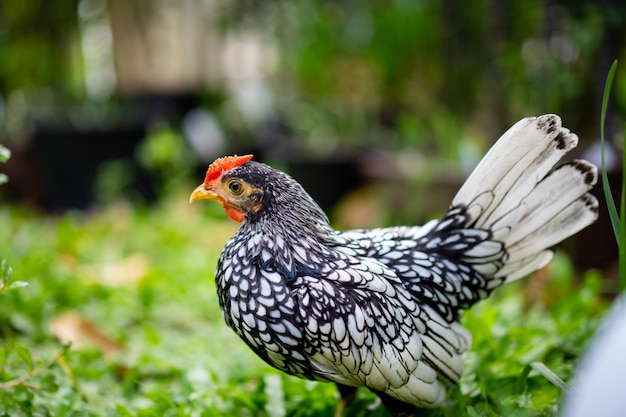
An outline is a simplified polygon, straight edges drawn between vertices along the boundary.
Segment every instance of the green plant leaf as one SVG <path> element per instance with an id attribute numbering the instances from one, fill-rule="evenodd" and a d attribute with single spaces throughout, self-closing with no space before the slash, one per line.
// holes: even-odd
<path id="1" fill-rule="evenodd" d="M 9 349 L 8 347 L 0 346 L 0 381 L 2 380 L 1 377 L 3 376 L 4 372 L 5 365 L 6 365 L 9 353 Z"/>
<path id="2" fill-rule="evenodd" d="M 11 282 L 4 290 L 6 291 L 10 291 L 29 286 L 29 283 L 24 281 L 13 281 L 15 282 Z"/>
<path id="3" fill-rule="evenodd" d="M 605 138 L 604 136 L 606 115 L 610 93 L 617 68 L 617 60 L 615 60 L 612 65 L 607 76 L 603 97 L 601 115 L 601 130 L 600 134 L 601 140 L 601 174 L 603 186 L 603 189 L 612 226 L 618 245 L 622 245 L 619 238 L 620 232 L 620 222 L 619 217 L 613 197 L 611 193 L 605 161 Z"/>
<path id="4" fill-rule="evenodd" d="M 9 290 L 10 284 L 9 285 L 10 278 L 12 274 L 12 269 L 4 258 L 0 263 L 0 293 L 4 292 Z"/>
<path id="5" fill-rule="evenodd" d="M 115 408 L 116 408 L 117 415 L 121 417 L 133 417 L 134 415 L 128 408 L 122 405 L 118 404 L 117 404 Z"/>
<path id="6" fill-rule="evenodd" d="M 26 364 L 28 368 L 29 372 L 30 372 L 34 369 L 32 357 L 30 350 L 27 348 L 18 343 L 14 343 L 13 348 L 13 349 L 18 355 Z"/>
<path id="7" fill-rule="evenodd" d="M 0 278 L 7 280 L 9 280 L 12 274 L 12 269 L 8 263 L 4 258 L 0 263 Z"/>
<path id="8" fill-rule="evenodd" d="M 11 155 L 11 151 L 9 149 L 2 145 L 0 145 L 0 162 L 5 163 L 9 160 Z"/>
<path id="9" fill-rule="evenodd" d="M 471 406 L 467 406 L 466 408 L 467 416 L 470 417 L 481 417 L 481 415 L 475 408 Z"/>

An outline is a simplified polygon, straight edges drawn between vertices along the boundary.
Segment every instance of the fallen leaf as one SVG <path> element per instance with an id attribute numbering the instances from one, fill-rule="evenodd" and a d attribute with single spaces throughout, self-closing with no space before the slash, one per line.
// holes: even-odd
<path id="1" fill-rule="evenodd" d="M 49 327 L 50 331 L 64 344 L 71 344 L 71 349 L 79 349 L 88 346 L 92 346 L 102 351 L 104 355 L 109 356 L 119 353 L 123 350 L 123 346 L 118 343 L 98 329 L 94 324 L 81 317 L 79 313 L 75 311 L 68 311 L 55 318 L 50 322 Z"/>

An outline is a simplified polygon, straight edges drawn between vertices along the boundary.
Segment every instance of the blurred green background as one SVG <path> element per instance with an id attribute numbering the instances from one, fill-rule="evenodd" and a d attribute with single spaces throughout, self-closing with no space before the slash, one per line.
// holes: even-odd
<path id="1" fill-rule="evenodd" d="M 616 0 L 593 1 L 399 0 L 383 1 L 243 0 L 0 0 L 0 141 L 12 154 L 0 169 L 10 180 L 0 188 L 0 278 L 0 415 L 151 415 L 299 416 L 334 415 L 334 387 L 297 380 L 278 374 L 258 361 L 222 323 L 212 278 L 219 251 L 237 227 L 224 219 L 220 206 L 187 206 L 187 197 L 211 161 L 226 154 L 255 153 L 255 158 L 287 171 L 304 185 L 340 228 L 421 223 L 444 212 L 463 179 L 502 132 L 522 117 L 557 112 L 582 141 L 575 153 L 599 164 L 600 107 L 605 79 L 613 59 L 624 59 L 626 39 L 626 3 Z M 604 207 L 598 223 L 567 243 L 552 267 L 492 298 L 467 314 L 464 323 L 476 335 L 464 383 L 453 394 L 451 407 L 431 415 L 556 415 L 562 392 L 530 365 L 539 360 L 569 383 L 580 355 L 616 289 L 616 247 Z M 607 122 L 609 173 L 616 191 L 620 184 L 620 144 L 626 106 L 626 69 L 622 64 L 617 71 Z M 349 415 L 385 415 L 363 392 Z M 72 351 L 62 346 L 72 340 Z"/>
<path id="2" fill-rule="evenodd" d="M 555 112 L 582 138 L 582 153 L 598 136 L 602 87 L 611 62 L 624 54 L 626 5 L 618 1 L 385 1 L 356 2 L 342 1 L 140 0 L 106 0 L 6 2 L 0 3 L 0 135 L 14 152 L 9 171 L 14 195 L 55 211 L 92 206 L 96 202 L 122 196 L 141 201 L 154 201 L 170 180 L 188 177 L 222 154 L 254 152 L 258 159 L 278 164 L 303 181 L 326 209 L 362 180 L 382 180 L 396 177 L 451 182 L 456 186 L 503 131 L 522 117 Z M 626 104 L 626 71 L 619 67 L 608 124 L 618 126 Z M 396 221 L 417 221 L 443 207 L 439 201 L 428 209 L 410 206 Z M 324 171 L 336 181 L 315 181 Z"/>

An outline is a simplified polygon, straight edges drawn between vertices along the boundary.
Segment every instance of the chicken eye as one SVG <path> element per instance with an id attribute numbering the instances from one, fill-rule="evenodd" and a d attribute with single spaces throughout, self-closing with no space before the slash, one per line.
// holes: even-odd
<path id="1" fill-rule="evenodd" d="M 243 186 L 241 182 L 237 180 L 233 180 L 228 183 L 228 188 L 231 193 L 232 194 L 236 196 L 241 194 L 243 191 Z"/>

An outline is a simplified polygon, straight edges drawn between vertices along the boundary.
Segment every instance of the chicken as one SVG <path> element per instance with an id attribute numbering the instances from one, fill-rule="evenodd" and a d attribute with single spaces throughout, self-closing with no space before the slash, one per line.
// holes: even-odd
<path id="1" fill-rule="evenodd" d="M 392 416 L 410 416 L 415 407 L 432 408 L 443 405 L 447 389 L 459 381 L 472 336 L 458 322 L 460 313 L 488 295 L 497 287 L 517 280 L 545 266 L 552 259 L 551 247 L 596 221 L 598 201 L 588 193 L 597 180 L 597 167 L 581 159 L 558 165 L 560 158 L 577 145 L 577 136 L 561 126 L 561 119 L 554 114 L 523 119 L 508 130 L 490 150 L 457 193 L 444 217 L 421 226 L 405 226 L 340 232 L 333 230 L 325 213 L 294 179 L 282 172 L 252 160 L 251 155 L 220 158 L 209 166 L 204 182 L 193 191 L 189 201 L 214 200 L 221 203 L 229 217 L 244 224 L 227 243 L 219 259 L 215 279 L 225 321 L 256 354 L 275 368 L 302 378 L 337 383 L 344 405 L 353 398 L 357 387 L 366 387 L 378 395 Z"/>

